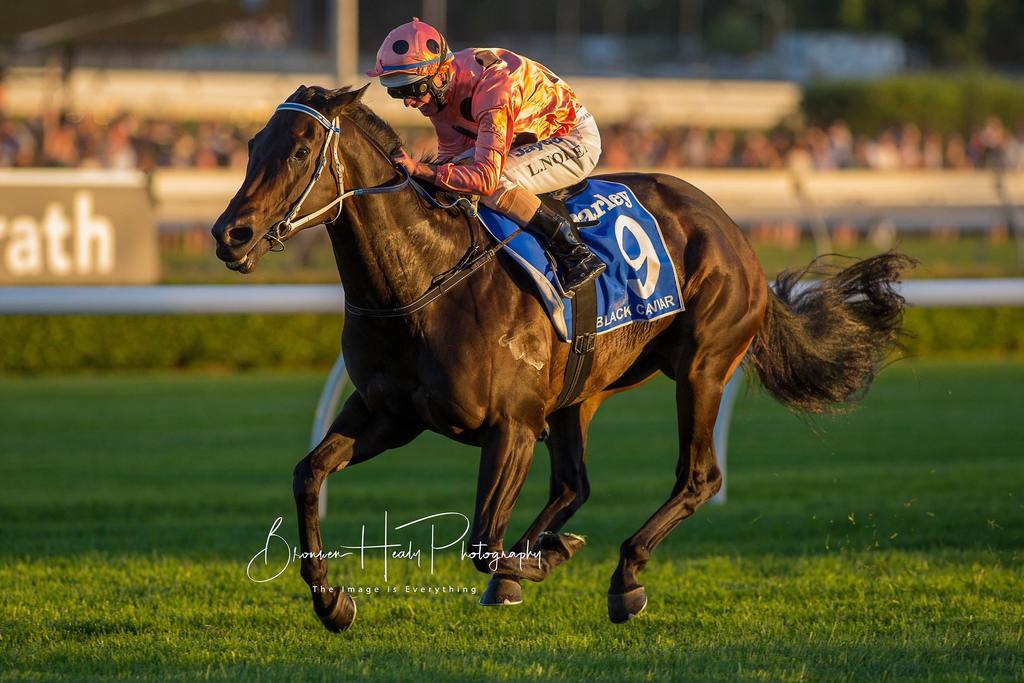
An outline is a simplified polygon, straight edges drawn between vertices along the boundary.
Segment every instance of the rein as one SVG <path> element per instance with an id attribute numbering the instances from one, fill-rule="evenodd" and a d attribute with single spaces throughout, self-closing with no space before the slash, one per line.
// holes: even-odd
<path id="1" fill-rule="evenodd" d="M 326 129 L 327 136 L 318 158 L 317 165 L 306 187 L 282 219 L 269 230 L 265 236 L 272 244 L 270 251 L 284 251 L 284 239 L 293 231 L 337 206 L 337 212 L 331 223 L 340 219 L 342 201 L 349 197 L 397 192 L 410 187 L 435 207 L 444 210 L 451 209 L 463 204 L 468 205 L 470 215 L 476 218 L 476 209 L 467 197 L 459 197 L 447 204 L 441 202 L 409 175 L 404 166 L 397 169 L 404 178 L 396 184 L 354 189 L 346 192 L 343 185 L 344 166 L 340 161 L 337 148 L 341 130 L 337 116 L 332 120 L 314 108 L 300 103 L 287 102 L 279 104 L 275 111 L 294 111 L 310 116 Z M 489 262 L 494 259 L 499 250 L 505 247 L 522 230 L 516 230 L 503 241 L 482 251 L 475 241 L 455 266 L 435 278 L 429 288 L 412 302 L 398 307 L 380 308 L 363 308 L 350 303 L 346 296 L 346 313 L 364 317 L 392 318 L 406 317 L 428 306 Z M 296 220 L 295 216 L 322 175 L 329 148 L 332 152 L 339 196 L 320 209 Z M 371 138 L 363 133 L 373 148 L 391 163 L 389 155 Z M 364 131 L 353 123 L 356 130 Z"/>

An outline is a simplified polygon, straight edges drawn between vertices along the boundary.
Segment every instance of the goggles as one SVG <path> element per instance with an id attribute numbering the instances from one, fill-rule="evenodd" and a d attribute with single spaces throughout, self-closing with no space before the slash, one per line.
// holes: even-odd
<path id="1" fill-rule="evenodd" d="M 407 99 L 405 98 L 419 99 L 429 91 L 429 77 L 404 85 L 387 88 L 387 92 L 392 98 L 399 99 Z"/>

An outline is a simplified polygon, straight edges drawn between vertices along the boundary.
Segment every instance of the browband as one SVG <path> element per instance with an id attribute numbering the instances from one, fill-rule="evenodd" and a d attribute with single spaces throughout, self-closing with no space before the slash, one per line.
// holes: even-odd
<path id="1" fill-rule="evenodd" d="M 313 117 L 327 129 L 336 133 L 342 132 L 332 121 L 325 117 L 322 113 L 311 107 L 303 104 L 291 102 L 286 102 L 277 106 L 275 111 L 289 110 L 307 114 Z"/>

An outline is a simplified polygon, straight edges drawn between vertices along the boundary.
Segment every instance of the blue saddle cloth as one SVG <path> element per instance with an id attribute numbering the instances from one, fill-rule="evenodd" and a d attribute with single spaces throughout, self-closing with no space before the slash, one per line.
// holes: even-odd
<path id="1" fill-rule="evenodd" d="M 597 335 L 640 320 L 651 321 L 683 310 L 677 274 L 656 219 L 639 201 L 626 185 L 590 178 L 586 187 L 566 201 L 566 207 L 575 222 L 599 221 L 597 225 L 580 229 L 585 242 L 608 267 L 596 282 L 597 304 Z M 555 327 L 564 341 L 568 340 L 571 323 L 571 300 L 562 296 L 556 282 L 552 265 L 542 247 L 534 237 L 522 231 L 504 247 L 533 279 Z M 479 211 L 480 221 L 496 240 L 502 242 L 519 227 L 506 217 L 482 206 Z"/>

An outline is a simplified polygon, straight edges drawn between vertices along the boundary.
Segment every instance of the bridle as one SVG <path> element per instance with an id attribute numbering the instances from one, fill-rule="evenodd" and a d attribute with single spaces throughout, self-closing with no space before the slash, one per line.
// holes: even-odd
<path id="1" fill-rule="evenodd" d="M 341 214 L 343 200 L 351 196 L 399 191 L 411 183 L 411 178 L 404 169 L 399 169 L 404 178 L 398 184 L 371 188 L 359 188 L 344 192 L 344 166 L 341 162 L 338 152 L 338 142 L 341 130 L 337 116 L 332 120 L 314 108 L 300 103 L 286 102 L 277 106 L 275 111 L 294 111 L 310 116 L 325 128 L 327 135 L 319 154 L 316 166 L 305 188 L 283 217 L 269 229 L 265 236 L 272 244 L 270 251 L 284 251 L 284 239 L 294 231 L 309 223 L 337 206 L 337 211 L 332 221 L 337 221 Z M 295 217 L 319 180 L 325 167 L 329 149 L 333 157 L 333 172 L 337 185 L 337 197 L 320 209 L 297 219 Z"/>
<path id="2" fill-rule="evenodd" d="M 327 130 L 327 134 L 311 178 L 302 192 L 283 217 L 268 230 L 265 236 L 272 244 L 270 251 L 283 252 L 285 238 L 298 228 L 319 217 L 337 205 L 337 211 L 331 223 L 340 219 L 343 200 L 351 196 L 397 192 L 409 186 L 435 207 L 446 210 L 465 204 L 473 217 L 477 209 L 467 197 L 459 197 L 450 203 L 442 203 L 412 178 L 402 166 L 397 169 L 404 178 L 395 184 L 344 191 L 343 179 L 344 169 L 338 153 L 338 142 L 341 131 L 337 115 L 332 119 L 310 106 L 293 102 L 286 102 L 277 106 L 275 111 L 293 111 L 310 116 Z M 516 230 L 509 237 L 483 251 L 474 241 L 467 252 L 454 267 L 435 278 L 430 288 L 415 300 L 403 306 L 378 309 L 370 309 L 356 306 L 346 299 L 346 311 L 351 314 L 367 317 L 405 317 L 427 306 L 494 258 L 499 250 L 505 247 L 521 230 Z M 320 209 L 297 219 L 295 217 L 319 180 L 327 163 L 328 149 L 333 157 L 335 178 L 337 183 L 337 197 Z M 391 163 L 389 155 L 367 135 L 372 147 Z"/>

